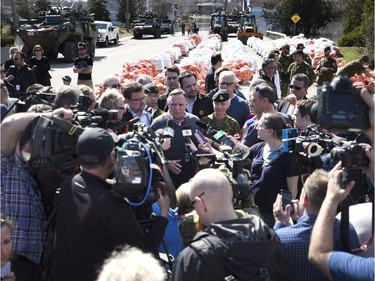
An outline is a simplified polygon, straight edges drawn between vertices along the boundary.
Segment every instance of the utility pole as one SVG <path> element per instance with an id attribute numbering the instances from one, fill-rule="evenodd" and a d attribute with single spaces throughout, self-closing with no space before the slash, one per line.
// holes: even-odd
<path id="1" fill-rule="evenodd" d="M 129 33 L 130 26 L 130 22 L 128 21 L 130 21 L 129 6 L 129 0 L 126 0 L 126 28 Z"/>

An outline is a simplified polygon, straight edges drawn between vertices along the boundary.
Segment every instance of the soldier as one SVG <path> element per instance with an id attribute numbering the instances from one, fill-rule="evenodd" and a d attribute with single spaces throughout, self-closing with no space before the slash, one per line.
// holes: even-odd
<path id="1" fill-rule="evenodd" d="M 214 113 L 202 118 L 201 121 L 209 125 L 213 128 L 217 130 L 221 130 L 225 132 L 230 135 L 234 135 L 240 133 L 240 128 L 238 122 L 233 118 L 227 115 L 226 112 L 229 107 L 231 103 L 230 95 L 226 89 L 222 89 L 215 94 L 212 99 L 213 101 Z"/>
<path id="2" fill-rule="evenodd" d="M 303 43 L 299 43 L 298 45 L 297 43 L 296 49 L 298 50 L 302 50 L 303 54 L 303 60 L 309 64 L 311 67 L 312 63 L 311 60 L 308 54 L 304 53 L 303 50 L 305 48 Z"/>
<path id="3" fill-rule="evenodd" d="M 335 59 L 330 56 L 330 52 L 331 48 L 329 46 L 325 48 L 324 49 L 324 58 L 321 59 L 318 66 L 316 70 L 316 74 L 318 78 L 317 82 L 319 86 L 326 82 L 330 83 L 334 77 L 334 73 L 338 72 L 337 71 L 337 64 Z"/>
<path id="4" fill-rule="evenodd" d="M 290 81 L 294 75 L 298 73 L 302 73 L 306 75 L 309 79 L 309 86 L 310 86 L 314 83 L 315 79 L 315 74 L 313 69 L 308 63 L 303 60 L 303 54 L 304 54 L 302 50 L 297 50 L 293 53 L 293 57 L 295 61 L 295 62 L 290 65 L 287 72 L 289 77 Z"/>
<path id="5" fill-rule="evenodd" d="M 337 74 L 337 76 L 346 76 L 350 78 L 356 74 L 361 75 L 362 73 L 366 75 L 367 77 L 371 77 L 375 79 L 374 75 L 371 74 L 366 68 L 369 64 L 370 58 L 369 60 L 369 56 L 365 55 L 363 55 L 358 59 L 350 62 L 345 65 Z"/>
<path id="6" fill-rule="evenodd" d="M 285 97 L 288 93 L 288 86 L 290 81 L 287 70 L 292 62 L 293 64 L 293 59 L 289 54 L 290 49 L 289 45 L 285 44 L 286 45 L 281 46 L 280 50 L 281 52 L 279 58 L 279 66 L 281 66 L 278 70 L 280 75 L 281 85 L 281 91 L 282 97 Z"/>

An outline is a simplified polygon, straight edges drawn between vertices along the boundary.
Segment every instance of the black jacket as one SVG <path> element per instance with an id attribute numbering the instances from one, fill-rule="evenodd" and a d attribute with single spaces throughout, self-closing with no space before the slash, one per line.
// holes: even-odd
<path id="1" fill-rule="evenodd" d="M 206 116 L 214 112 L 213 103 L 211 99 L 206 95 L 205 95 L 198 93 L 198 94 L 194 103 L 192 113 L 193 114 L 199 118 L 205 117 Z"/>
<path id="2" fill-rule="evenodd" d="M 113 192 L 110 185 L 103 180 L 89 173 L 83 172 L 65 180 L 62 185 L 58 200 L 58 209 L 56 227 L 56 237 L 53 262 L 53 275 L 55 281 L 97 281 L 97 274 L 104 262 L 116 247 L 126 245 L 135 246 L 145 251 L 156 252 L 164 234 L 168 220 L 163 217 L 155 217 L 147 235 L 142 230 L 129 204 Z"/>
<path id="3" fill-rule="evenodd" d="M 281 244 L 275 232 L 270 228 L 257 216 L 253 215 L 247 217 L 211 224 L 206 233 L 198 232 L 191 245 L 184 249 L 179 255 L 172 273 L 172 281 L 182 281 L 193 280 L 197 281 L 210 280 L 224 280 L 219 272 L 224 272 L 225 276 L 232 275 L 239 280 L 250 280 L 253 275 L 254 270 L 258 269 L 260 265 L 268 269 L 273 281 L 286 280 L 286 268 L 285 255 Z M 216 243 L 207 243 L 204 238 L 208 236 L 207 234 L 221 238 L 220 240 L 216 239 L 208 240 Z"/>
<path id="4" fill-rule="evenodd" d="M 14 79 L 8 82 L 15 87 L 17 93 L 18 92 L 25 93 L 28 87 L 37 82 L 36 76 L 35 75 L 33 71 L 26 65 L 22 66 L 19 70 L 15 65 L 11 65 L 13 66 L 10 66 L 6 74 L 6 76 L 13 75 Z M 17 89 L 17 85 L 19 85 L 19 89 Z"/>

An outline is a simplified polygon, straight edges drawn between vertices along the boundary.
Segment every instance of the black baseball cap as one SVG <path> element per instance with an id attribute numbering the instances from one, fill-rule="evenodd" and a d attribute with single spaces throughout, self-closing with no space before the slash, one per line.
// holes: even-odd
<path id="1" fill-rule="evenodd" d="M 71 82 L 72 78 L 70 76 L 66 75 L 62 77 L 63 80 Z"/>
<path id="2" fill-rule="evenodd" d="M 79 136 L 77 144 L 77 153 L 80 160 L 82 164 L 93 165 L 99 164 L 107 158 L 112 151 L 115 146 L 115 143 L 111 135 L 105 130 L 101 128 L 86 128 L 83 133 Z"/>

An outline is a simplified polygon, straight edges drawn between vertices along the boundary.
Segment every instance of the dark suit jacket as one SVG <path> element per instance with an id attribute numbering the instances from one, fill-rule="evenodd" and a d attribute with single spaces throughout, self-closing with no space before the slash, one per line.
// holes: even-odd
<path id="1" fill-rule="evenodd" d="M 201 118 L 210 114 L 214 112 L 213 103 L 211 99 L 206 95 L 201 94 L 199 93 L 194 103 L 192 113 L 193 114 L 199 118 Z"/>

